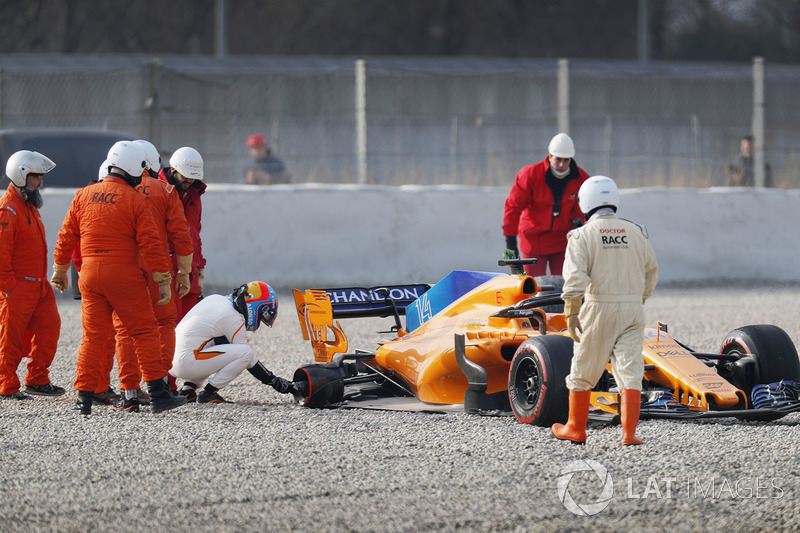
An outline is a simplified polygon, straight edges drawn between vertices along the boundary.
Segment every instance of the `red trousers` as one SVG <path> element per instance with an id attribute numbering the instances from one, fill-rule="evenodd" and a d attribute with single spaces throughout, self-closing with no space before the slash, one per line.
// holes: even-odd
<path id="1" fill-rule="evenodd" d="M 61 322 L 52 288 L 47 280 L 31 281 L 19 279 L 16 287 L 6 297 L 0 292 L 0 394 L 5 395 L 12 394 L 20 390 L 20 382 L 16 371 L 24 357 L 29 357 L 25 385 L 38 386 L 50 383 L 49 368 L 55 356 L 59 337 Z M 31 343 L 26 343 L 26 335 Z"/>
<path id="2" fill-rule="evenodd" d="M 189 292 L 182 298 L 177 300 L 177 321 L 179 322 L 198 301 L 200 293 L 198 292 Z"/>
<path id="3" fill-rule="evenodd" d="M 112 325 L 112 313 L 116 312 L 124 327 L 126 333 L 133 338 L 139 367 L 144 381 L 151 381 L 163 378 L 165 374 L 162 361 L 160 340 L 147 286 L 146 273 L 136 264 L 116 264 L 105 261 L 84 258 L 79 282 L 81 294 L 83 337 L 78 353 L 75 389 L 81 391 L 96 391 L 103 378 L 108 344 L 108 334 Z"/>
<path id="4" fill-rule="evenodd" d="M 557 276 L 561 275 L 565 258 L 565 251 L 553 254 L 545 255 L 533 255 L 537 260 L 537 264 L 533 265 L 525 265 L 524 269 L 527 275 L 532 276 L 543 276 L 547 275 L 547 268 L 549 263 L 550 271 L 549 275 L 553 276 Z"/>
<path id="5" fill-rule="evenodd" d="M 172 365 L 175 348 L 175 327 L 177 323 L 176 294 L 173 288 L 171 301 L 163 305 L 158 305 L 159 295 L 158 285 L 150 275 L 148 279 L 148 288 L 151 306 L 158 324 L 158 332 L 160 340 L 160 348 L 162 375 L 167 374 Z M 142 378 L 136 354 L 134 340 L 128 333 L 119 317 L 115 313 L 114 326 L 117 332 L 117 357 L 120 383 L 123 390 L 132 390 L 139 389 Z"/>

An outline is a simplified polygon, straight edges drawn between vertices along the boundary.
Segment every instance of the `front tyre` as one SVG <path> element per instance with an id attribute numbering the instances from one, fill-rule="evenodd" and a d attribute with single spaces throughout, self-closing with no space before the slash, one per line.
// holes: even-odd
<path id="1" fill-rule="evenodd" d="M 791 339 L 785 331 L 775 325 L 751 325 L 738 328 L 729 333 L 723 341 L 720 354 L 740 356 L 740 360 L 733 362 L 721 362 L 718 370 L 721 376 L 743 391 L 750 400 L 752 388 L 756 385 L 772 383 L 784 380 L 800 380 L 800 360 L 796 349 Z M 745 354 L 752 354 L 752 359 L 748 358 Z"/>
<path id="2" fill-rule="evenodd" d="M 569 395 L 565 380 L 569 373 L 573 350 L 573 340 L 567 337 L 554 335 L 529 338 L 520 345 L 515 354 L 510 367 L 508 385 L 509 401 L 515 416 L 520 422 L 546 427 L 558 422 L 566 422 L 568 417 Z"/>

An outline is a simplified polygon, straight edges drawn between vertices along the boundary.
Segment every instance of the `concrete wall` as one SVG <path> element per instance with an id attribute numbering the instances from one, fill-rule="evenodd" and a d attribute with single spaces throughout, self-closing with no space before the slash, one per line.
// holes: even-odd
<path id="1" fill-rule="evenodd" d="M 203 250 L 207 260 L 206 283 L 221 291 L 252 279 L 262 279 L 281 289 L 414 282 L 434 283 L 453 269 L 498 271 L 497 262 L 505 246 L 501 230 L 503 205 L 508 189 L 453 186 L 421 186 L 293 185 L 264 187 L 241 185 L 210 184 L 203 198 Z M 702 280 L 725 278 L 800 280 L 800 247 L 795 235 L 800 223 L 800 191 L 769 189 L 682 189 L 648 188 L 623 190 L 619 215 L 647 226 L 658 257 L 661 281 Z M 46 189 L 43 211 L 51 256 L 58 231 L 75 191 Z"/>

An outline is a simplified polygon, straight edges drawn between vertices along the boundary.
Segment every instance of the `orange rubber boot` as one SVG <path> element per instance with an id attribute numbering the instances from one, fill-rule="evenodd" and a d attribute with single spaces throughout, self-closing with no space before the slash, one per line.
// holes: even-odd
<path id="1" fill-rule="evenodd" d="M 634 389 L 623 389 L 621 392 L 621 398 L 620 417 L 623 433 L 623 437 L 621 445 L 642 445 L 643 441 L 635 436 L 635 431 L 639 421 L 641 401 L 641 391 Z"/>
<path id="2" fill-rule="evenodd" d="M 567 424 L 554 424 L 551 428 L 553 435 L 558 439 L 571 441 L 576 444 L 584 444 L 586 440 L 586 425 L 587 425 L 591 391 L 569 391 L 569 418 Z"/>

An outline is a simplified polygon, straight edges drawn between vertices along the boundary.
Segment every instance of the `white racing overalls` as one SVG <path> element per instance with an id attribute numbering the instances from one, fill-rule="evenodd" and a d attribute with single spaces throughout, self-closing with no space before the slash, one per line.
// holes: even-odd
<path id="1" fill-rule="evenodd" d="M 223 388 L 245 370 L 254 366 L 259 361 L 246 336 L 245 322 L 242 314 L 237 311 L 228 297 L 214 294 L 204 298 L 187 313 L 176 328 L 176 349 L 170 372 L 174 377 L 181 378 L 200 385 L 206 380 L 214 387 Z"/>
<path id="2" fill-rule="evenodd" d="M 575 343 L 570 373 L 566 380 L 568 389 L 575 391 L 591 390 L 599 380 L 609 360 L 619 389 L 640 389 L 644 371 L 644 362 L 642 353 L 644 318 L 643 303 L 652 294 L 658 280 L 656 256 L 644 228 L 632 222 L 618 218 L 611 209 L 605 208 L 595 213 L 585 225 L 569 232 L 563 274 L 565 279 L 562 294 L 563 300 L 584 297 L 585 301 L 580 310 L 579 318 L 583 331 L 579 343 Z"/>

